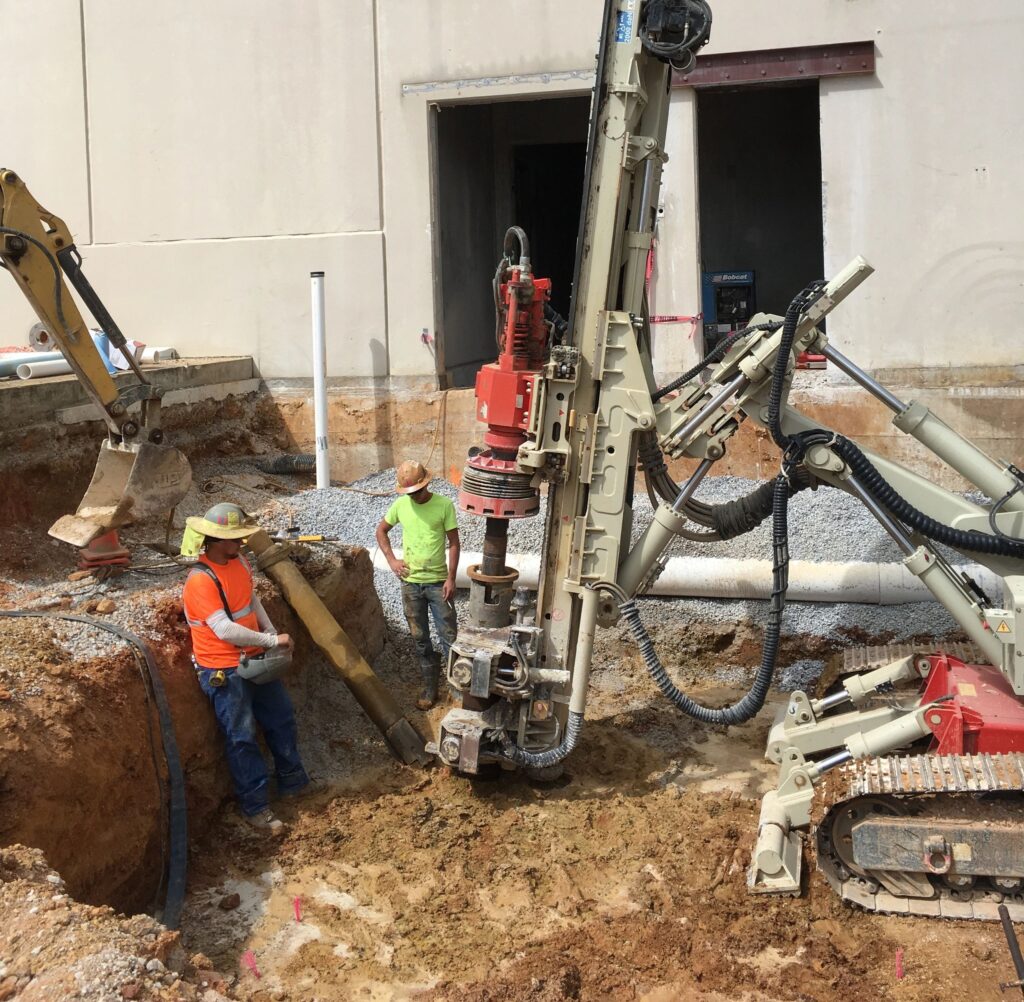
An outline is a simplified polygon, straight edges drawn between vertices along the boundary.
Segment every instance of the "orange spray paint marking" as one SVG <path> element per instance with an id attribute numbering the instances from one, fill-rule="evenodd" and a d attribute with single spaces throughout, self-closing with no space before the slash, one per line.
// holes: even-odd
<path id="1" fill-rule="evenodd" d="M 255 956 L 252 950 L 247 950 L 243 955 L 242 959 L 245 964 L 257 979 L 261 978 L 261 974 L 257 966 Z"/>

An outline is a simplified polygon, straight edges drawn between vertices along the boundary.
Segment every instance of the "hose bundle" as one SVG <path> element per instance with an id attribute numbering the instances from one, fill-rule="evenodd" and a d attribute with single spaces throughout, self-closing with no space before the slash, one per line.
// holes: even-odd
<path id="1" fill-rule="evenodd" d="M 556 765 L 563 761 L 576 747 L 583 724 L 583 713 L 570 711 L 563 740 L 557 747 L 544 752 L 532 753 L 514 744 L 506 731 L 501 733 L 501 746 L 504 757 L 519 766 L 542 769 Z"/>

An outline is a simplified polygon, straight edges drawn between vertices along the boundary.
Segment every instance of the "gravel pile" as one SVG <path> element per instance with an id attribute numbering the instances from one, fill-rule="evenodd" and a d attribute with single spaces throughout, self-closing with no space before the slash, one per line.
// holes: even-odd
<path id="1" fill-rule="evenodd" d="M 899 552 L 868 512 L 858 502 L 838 490 L 823 488 L 798 494 L 790 504 L 791 558 L 816 561 L 899 561 Z M 938 603 L 887 606 L 791 602 L 787 607 L 783 631 L 790 635 L 833 636 L 863 632 L 872 636 L 891 635 L 895 640 L 918 635 L 941 636 L 958 628 L 955 622 Z M 306 531 L 338 536 L 342 541 L 363 546 L 375 552 L 375 528 L 395 498 L 392 494 L 376 498 L 371 492 L 389 492 L 394 486 L 394 470 L 387 470 L 350 485 L 368 493 L 338 488 L 306 491 L 274 505 L 284 519 Z M 749 621 L 758 626 L 767 623 L 767 603 L 759 600 L 647 599 L 641 601 L 645 623 L 652 625 L 686 622 L 721 624 Z M 679 539 L 671 553 L 676 554 L 770 559 L 770 522 L 766 522 L 748 535 L 724 542 L 701 544 Z M 541 549 L 545 498 L 537 517 L 509 522 L 509 553 L 537 553 Z M 697 496 L 705 502 L 718 503 L 742 496 L 754 488 L 757 482 L 737 477 L 707 478 Z M 374 576 L 389 623 L 404 627 L 398 580 L 389 572 L 377 569 Z M 463 550 L 479 551 L 483 546 L 484 520 L 460 514 L 459 525 Z M 638 537 L 652 514 L 647 497 L 636 496 L 634 538 Z M 434 479 L 430 490 L 456 500 L 457 488 L 444 480 Z M 400 546 L 400 529 L 390 537 Z"/>
<path id="2" fill-rule="evenodd" d="M 394 470 L 385 470 L 345 487 L 309 490 L 309 477 L 269 476 L 260 472 L 254 459 L 210 459 L 196 465 L 193 487 L 178 509 L 170 542 L 177 544 L 185 517 L 224 500 L 237 501 L 271 531 L 292 526 L 376 551 L 375 528 L 394 499 Z M 38 581 L 13 583 L 5 604 L 23 609 L 62 599 L 76 613 L 87 599 L 111 598 L 116 608 L 106 618 L 146 637 L 156 634 L 150 625 L 153 601 L 178 598 L 185 573 L 154 552 L 137 546 L 139 541 L 163 535 L 151 526 L 133 531 L 128 541 L 138 559 L 152 565 L 99 583 Z M 828 487 L 799 494 L 790 503 L 791 558 L 815 561 L 898 561 L 901 555 L 868 512 L 850 496 Z M 822 637 L 863 634 L 897 640 L 917 636 L 943 636 L 958 627 L 938 603 L 886 606 L 791 602 L 786 609 L 784 633 Z M 759 600 L 649 599 L 640 602 L 647 625 L 687 623 L 726 624 L 745 621 L 764 626 L 768 604 Z M 749 534 L 727 542 L 701 544 L 679 539 L 671 554 L 768 559 L 770 554 L 770 519 Z M 86 658 L 114 654 L 125 647 L 116 637 L 79 624 L 63 622 L 54 627 L 62 646 L 75 657 Z M 509 554 L 540 552 L 546 503 L 544 497 L 537 517 L 509 522 Z M 398 580 L 387 570 L 375 569 L 375 582 L 389 625 L 401 633 L 406 630 Z M 742 496 L 755 487 L 756 482 L 736 477 L 712 477 L 702 482 L 697 498 L 715 504 Z M 463 551 L 479 551 L 483 547 L 484 519 L 459 514 Z M 635 499 L 634 540 L 651 518 L 651 504 L 642 492 Z M 430 489 L 455 500 L 458 488 L 437 478 Z M 468 594 L 460 592 L 457 603 L 461 619 L 467 615 Z M 953 562 L 964 562 L 962 555 L 951 554 Z M 400 529 L 391 538 L 400 547 Z"/>

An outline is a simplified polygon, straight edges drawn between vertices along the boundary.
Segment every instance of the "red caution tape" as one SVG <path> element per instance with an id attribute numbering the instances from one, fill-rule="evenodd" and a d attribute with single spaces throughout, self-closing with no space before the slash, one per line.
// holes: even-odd
<path id="1" fill-rule="evenodd" d="M 299 896 L 296 896 L 293 901 L 293 908 L 295 920 L 298 924 L 302 922 L 301 900 Z"/>
<path id="2" fill-rule="evenodd" d="M 895 952 L 895 974 L 897 980 L 903 980 L 905 975 L 903 963 L 904 951 L 902 947 L 898 947 Z"/>

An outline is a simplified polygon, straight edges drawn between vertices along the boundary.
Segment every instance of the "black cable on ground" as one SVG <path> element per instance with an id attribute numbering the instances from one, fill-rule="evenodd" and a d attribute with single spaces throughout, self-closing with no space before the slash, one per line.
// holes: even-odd
<path id="1" fill-rule="evenodd" d="M 0 617 L 56 619 L 78 622 L 113 634 L 128 642 L 140 653 L 145 662 L 158 715 L 170 789 L 169 802 L 169 863 L 167 871 L 167 890 L 161 922 L 171 929 L 177 928 L 183 906 L 187 871 L 187 806 L 185 796 L 184 777 L 170 710 L 159 669 L 147 644 L 135 634 L 113 623 L 102 622 L 90 617 L 64 613 L 53 613 L 17 610 L 0 610 Z"/>

